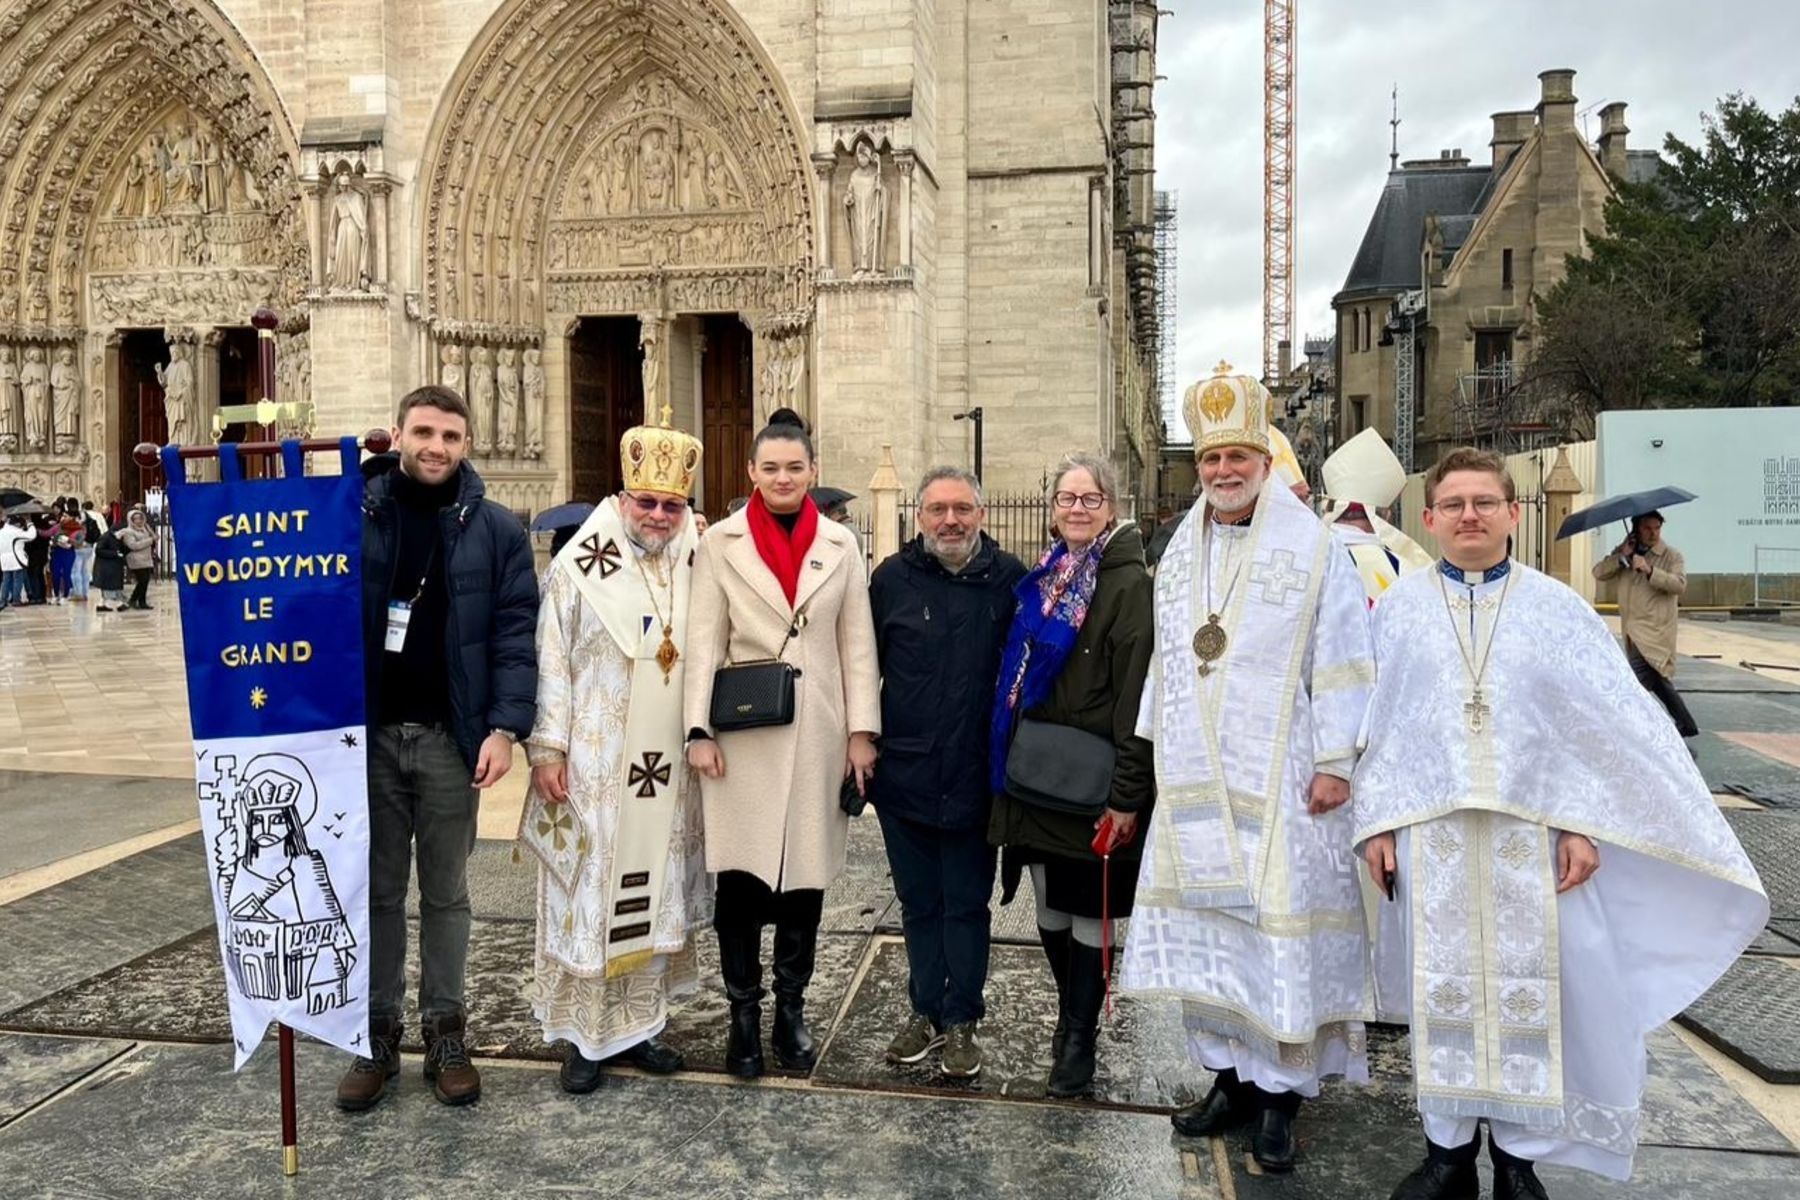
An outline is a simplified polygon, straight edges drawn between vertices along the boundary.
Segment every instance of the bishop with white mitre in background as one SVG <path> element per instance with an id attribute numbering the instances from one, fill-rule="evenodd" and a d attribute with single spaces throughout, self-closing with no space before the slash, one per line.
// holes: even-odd
<path id="1" fill-rule="evenodd" d="M 518 835 L 540 862 L 535 976 L 529 995 L 546 1040 L 571 1044 L 559 1078 L 566 1091 L 585 1094 L 600 1086 L 603 1062 L 612 1058 L 658 1074 L 681 1069 L 682 1055 L 660 1041 L 671 998 L 695 989 L 699 980 L 693 935 L 712 921 L 712 888 L 705 867 L 699 792 L 683 753 L 681 658 L 697 532 L 688 501 L 702 459 L 700 441 L 670 426 L 666 406 L 662 425 L 631 428 L 621 441 L 624 489 L 601 503 L 552 561 L 538 619 L 538 716 L 527 746 L 533 776 Z"/>
<path id="2" fill-rule="evenodd" d="M 1496 1200 L 1545 1200 L 1534 1162 L 1578 1168 L 1616 1180 L 1629 1179 L 1639 1134 L 1647 1036 L 1714 984 L 1763 926 L 1770 909 L 1756 874 L 1664 711 L 1638 683 L 1603 621 L 1574 591 L 1506 555 L 1520 512 L 1502 458 L 1467 448 L 1452 451 L 1425 477 L 1426 524 L 1444 554 L 1438 570 L 1410 574 L 1390 588 L 1374 611 L 1378 679 L 1353 788 L 1356 837 L 1372 874 L 1388 890 L 1377 946 L 1377 989 L 1383 1018 L 1410 1023 L 1413 1067 L 1427 1142 L 1427 1160 L 1392 1192 L 1393 1200 L 1476 1200 L 1481 1118 L 1488 1121 Z"/>
<path id="3" fill-rule="evenodd" d="M 1156 573 L 1156 646 L 1138 732 L 1155 742 L 1158 803 L 1148 831 L 1121 986 L 1180 998 L 1193 1058 L 1218 1075 L 1206 1099 L 1173 1114 L 1177 1133 L 1205 1137 L 1254 1120 L 1251 1151 L 1265 1170 L 1286 1171 L 1294 1165 L 1293 1121 L 1303 1097 L 1317 1097 L 1321 1078 L 1338 1073 L 1366 1082 L 1367 948 L 1345 802 L 1374 671 L 1366 602 L 1352 562 L 1306 505 L 1272 475 L 1268 391 L 1222 364 L 1215 376 L 1189 389 L 1184 408 L 1199 460 L 1204 510 L 1174 535 Z"/>
<path id="4" fill-rule="evenodd" d="M 1323 462 L 1321 470 L 1327 503 L 1322 518 L 1345 547 L 1356 566 L 1371 607 L 1402 574 L 1434 566 L 1434 558 L 1405 533 L 1380 517 L 1378 510 L 1391 506 L 1404 490 L 1407 476 L 1398 458 L 1373 428 L 1367 428 L 1344 443 Z"/>

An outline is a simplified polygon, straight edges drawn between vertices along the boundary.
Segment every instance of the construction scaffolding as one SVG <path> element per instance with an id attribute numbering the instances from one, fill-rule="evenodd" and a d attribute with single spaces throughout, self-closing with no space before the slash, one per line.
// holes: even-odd
<path id="1" fill-rule="evenodd" d="M 1414 468 L 1414 445 L 1418 408 L 1416 389 L 1417 362 L 1416 331 L 1425 309 L 1425 297 L 1422 289 L 1403 293 L 1394 302 L 1387 326 L 1394 347 L 1395 365 L 1394 423 L 1393 452 L 1409 474 Z"/>
<path id="2" fill-rule="evenodd" d="M 1160 407 L 1165 432 L 1180 429 L 1177 371 L 1176 367 L 1178 300 L 1177 284 L 1178 236 L 1178 196 L 1176 192 L 1159 190 L 1155 193 L 1154 218 L 1156 269 L 1156 340 L 1154 348 L 1154 394 Z"/>

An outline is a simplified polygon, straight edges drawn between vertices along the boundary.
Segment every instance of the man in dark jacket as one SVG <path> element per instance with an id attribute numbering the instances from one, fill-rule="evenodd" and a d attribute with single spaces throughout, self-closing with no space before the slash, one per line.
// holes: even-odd
<path id="1" fill-rule="evenodd" d="M 1023 565 L 980 531 L 985 511 L 976 477 L 955 467 L 937 467 L 927 473 L 916 498 L 920 536 L 875 569 L 870 586 L 882 678 L 882 752 L 871 790 L 904 919 L 913 1017 L 887 1049 L 889 1062 L 916 1063 L 941 1046 L 944 1074 L 964 1078 L 978 1074 L 982 1055 L 974 1033 L 984 1011 L 995 851 L 985 836 L 991 798 L 987 784 L 988 731 L 995 681 Z"/>
<path id="2" fill-rule="evenodd" d="M 348 1112 L 372 1108 L 398 1070 L 406 942 L 406 891 L 416 843 L 420 897 L 421 977 L 419 1007 L 426 1051 L 425 1074 L 440 1101 L 458 1105 L 478 1099 L 481 1085 L 465 1044 L 463 990 L 470 920 L 466 872 L 476 833 L 478 790 L 493 786 L 510 770 L 515 742 L 529 733 L 535 721 L 537 587 L 526 530 L 508 510 L 483 499 L 483 482 L 465 458 L 470 414 L 465 399 L 451 389 L 428 384 L 402 398 L 393 434 L 396 453 L 375 457 L 364 465 L 363 618 L 368 706 L 368 791 L 370 834 L 370 1055 L 357 1058 L 339 1084 L 336 1103 Z"/>

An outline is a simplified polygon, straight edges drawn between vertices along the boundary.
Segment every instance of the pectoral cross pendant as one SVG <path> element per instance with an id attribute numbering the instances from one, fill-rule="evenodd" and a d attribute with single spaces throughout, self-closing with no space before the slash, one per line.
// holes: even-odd
<path id="1" fill-rule="evenodd" d="M 1470 699 L 1463 707 L 1466 716 L 1468 731 L 1478 733 L 1483 730 L 1485 719 L 1492 710 L 1485 704 L 1481 687 L 1475 687 L 1472 691 Z"/>

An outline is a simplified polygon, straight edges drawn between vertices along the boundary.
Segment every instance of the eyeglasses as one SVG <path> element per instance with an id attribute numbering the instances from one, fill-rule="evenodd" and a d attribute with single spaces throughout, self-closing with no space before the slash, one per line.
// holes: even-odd
<path id="1" fill-rule="evenodd" d="M 938 503 L 925 506 L 921 511 L 925 517 L 936 520 L 952 514 L 960 519 L 967 520 L 973 517 L 979 509 L 977 505 L 967 502 L 954 504 Z"/>
<path id="2" fill-rule="evenodd" d="M 1068 510 L 1074 509 L 1078 505 L 1087 511 L 1096 511 L 1107 501 L 1106 494 L 1095 492 L 1079 494 L 1067 491 L 1057 491 L 1052 497 L 1054 505 L 1058 508 Z"/>
<path id="3" fill-rule="evenodd" d="M 688 500 L 681 498 L 660 498 L 630 493 L 626 493 L 641 513 L 647 514 L 660 510 L 665 514 L 671 516 L 679 516 L 688 508 Z"/>
<path id="4" fill-rule="evenodd" d="M 1440 516 L 1452 519 L 1459 518 L 1470 506 L 1478 516 L 1485 518 L 1493 516 L 1509 503 L 1505 498 L 1496 496 L 1485 496 L 1469 501 L 1457 498 L 1436 502 L 1430 507 Z"/>

